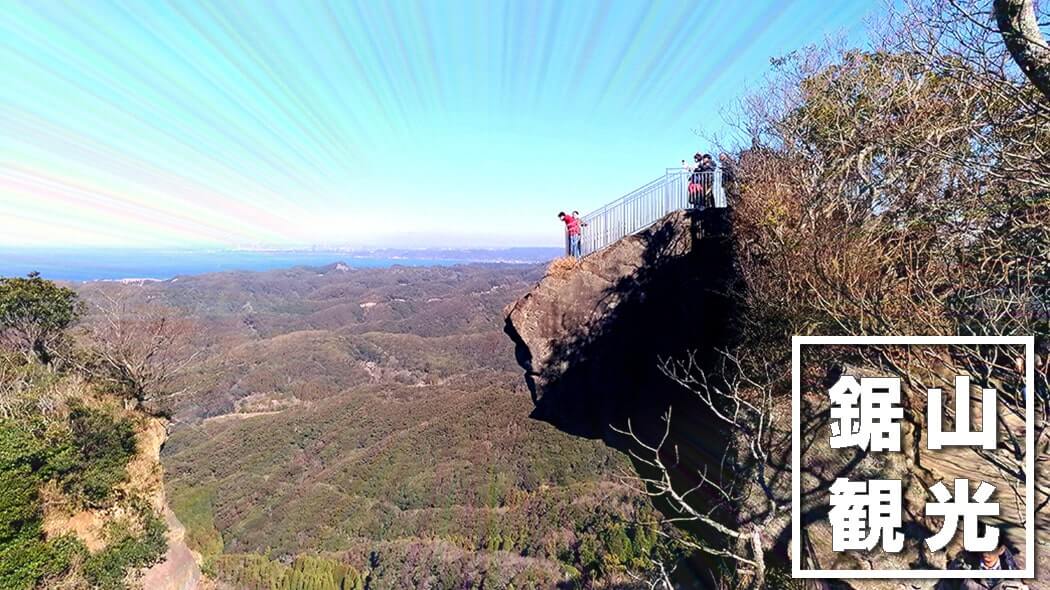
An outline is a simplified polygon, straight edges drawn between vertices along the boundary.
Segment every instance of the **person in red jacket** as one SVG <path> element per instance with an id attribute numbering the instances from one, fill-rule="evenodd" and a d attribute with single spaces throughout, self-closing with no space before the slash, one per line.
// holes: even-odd
<path id="1" fill-rule="evenodd" d="M 559 211 L 558 218 L 565 223 L 567 232 L 569 239 L 569 255 L 578 258 L 582 256 L 581 241 L 581 223 L 578 217 L 564 213 Z"/>

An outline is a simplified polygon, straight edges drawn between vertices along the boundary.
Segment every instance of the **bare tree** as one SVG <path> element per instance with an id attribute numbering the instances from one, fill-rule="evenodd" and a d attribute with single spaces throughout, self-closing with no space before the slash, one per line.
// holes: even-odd
<path id="1" fill-rule="evenodd" d="M 1040 341 L 1050 336 L 1050 145 L 1050 102 L 1016 67 L 991 14 L 991 0 L 930 0 L 907 2 L 901 11 L 891 7 L 870 49 L 806 48 L 776 61 L 767 85 L 743 100 L 732 124 L 745 135 L 732 161 L 735 173 L 731 213 L 741 283 L 741 340 L 733 355 L 750 358 L 750 366 L 788 366 L 781 358 L 794 334 L 942 334 L 989 335 L 1036 334 Z M 720 421 L 730 418 L 731 430 L 761 441 L 761 389 L 748 384 L 734 391 L 711 379 L 679 379 L 692 390 L 722 389 Z M 737 454 L 728 459 L 752 480 L 755 498 L 767 498 L 773 513 L 777 510 L 776 486 L 763 481 L 758 459 L 779 447 L 767 438 L 757 449 L 736 442 Z M 1010 356 L 998 353 L 991 369 L 959 352 L 936 357 L 947 367 L 1001 380 L 1015 379 Z M 1004 479 L 1023 483 L 1021 433 L 1014 427 L 1001 451 L 981 458 L 1000 468 Z M 673 501 L 672 482 L 656 477 L 647 484 Z M 667 465 L 651 447 L 640 447 L 657 472 Z M 900 375 L 915 379 L 915 366 L 896 358 Z M 737 498 L 720 479 L 703 474 L 707 484 Z M 1003 405 L 1004 418 L 1015 417 L 1022 404 Z M 1044 448 L 1048 443 L 1044 416 L 1036 433 Z M 737 559 L 752 560 L 753 553 L 729 548 Z M 777 400 L 787 400 L 784 387 L 773 387 Z M 1014 381 L 1000 391 L 1019 391 Z M 740 534 L 731 522 L 718 522 Z"/>
<path id="2" fill-rule="evenodd" d="M 666 563 L 659 559 L 653 559 L 651 571 L 643 573 L 639 573 L 631 571 L 626 572 L 628 576 L 637 583 L 643 586 L 649 590 L 674 590 L 674 584 L 672 580 L 672 576 L 677 567 L 677 564 L 668 567 Z"/>
<path id="3" fill-rule="evenodd" d="M 130 286 L 113 294 L 103 291 L 98 292 L 100 301 L 95 303 L 95 312 L 86 327 L 92 346 L 85 368 L 101 381 L 108 383 L 123 395 L 127 405 L 136 405 L 148 401 L 155 403 L 165 401 L 185 393 L 186 387 L 175 387 L 176 378 L 197 356 L 198 352 L 191 349 L 190 340 L 194 326 L 191 320 L 179 316 L 174 310 L 148 300 L 140 302 Z"/>
<path id="4" fill-rule="evenodd" d="M 1050 48 L 1043 36 L 1037 19 L 1033 0 L 993 0 L 995 19 L 1004 41 L 1014 60 L 1029 79 L 1046 97 L 1050 100 Z"/>
<path id="5" fill-rule="evenodd" d="M 691 392 L 729 432 L 730 442 L 716 474 L 705 469 L 696 473 L 699 483 L 685 489 L 672 474 L 679 465 L 678 446 L 668 443 L 672 424 L 672 408 L 663 417 L 663 434 L 657 442 L 647 443 L 635 430 L 630 419 L 626 429 L 613 429 L 630 438 L 637 449 L 630 449 L 631 456 L 655 475 L 627 478 L 638 483 L 645 494 L 666 503 L 674 514 L 664 519 L 667 524 L 700 526 L 725 542 L 721 543 L 691 538 L 678 540 L 684 547 L 734 563 L 736 581 L 751 589 L 764 588 L 767 572 L 765 555 L 777 521 L 786 517 L 790 508 L 789 499 L 777 491 L 779 486 L 772 468 L 772 454 L 779 422 L 785 417 L 776 411 L 774 393 L 777 383 L 783 384 L 783 375 L 776 374 L 770 364 L 762 365 L 757 372 L 761 377 L 752 378 L 738 356 L 723 351 L 720 364 L 716 371 L 704 370 L 693 353 L 683 360 L 666 360 L 660 365 L 664 374 Z M 718 500 L 707 506 L 699 506 L 694 494 L 702 489 Z M 748 513 L 746 518 L 729 519 L 726 514 L 739 515 Z"/>

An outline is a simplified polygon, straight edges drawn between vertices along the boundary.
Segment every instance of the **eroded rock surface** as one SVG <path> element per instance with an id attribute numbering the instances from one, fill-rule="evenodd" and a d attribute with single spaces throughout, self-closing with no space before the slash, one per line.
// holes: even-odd
<path id="1" fill-rule="evenodd" d="M 645 231 L 623 239 L 579 262 L 573 269 L 556 266 L 531 291 L 506 309 L 506 331 L 517 345 L 517 355 L 535 404 L 534 416 L 576 435 L 611 440 L 610 425 L 622 427 L 628 417 L 647 425 L 683 392 L 658 370 L 661 361 L 694 350 L 704 355 L 727 341 L 732 328 L 733 303 L 727 292 L 732 278 L 732 256 L 726 237 L 727 222 L 724 210 L 673 213 Z"/>
<path id="2" fill-rule="evenodd" d="M 185 529 L 167 504 L 163 481 L 163 469 L 159 460 L 160 449 L 167 437 L 166 424 L 161 419 L 149 419 L 149 425 L 139 434 L 139 454 L 128 468 L 133 481 L 140 481 L 149 486 L 144 490 L 155 510 L 163 515 L 167 526 L 168 549 L 160 562 L 144 571 L 138 584 L 141 588 L 151 590 L 196 590 L 203 576 L 197 558 L 185 543 Z"/>

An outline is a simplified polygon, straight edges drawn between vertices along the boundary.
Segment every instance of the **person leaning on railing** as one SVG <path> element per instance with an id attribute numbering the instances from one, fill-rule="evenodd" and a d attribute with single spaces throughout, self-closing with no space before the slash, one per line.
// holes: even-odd
<path id="1" fill-rule="evenodd" d="M 690 183 L 688 187 L 689 199 L 689 205 L 693 208 L 704 208 L 713 206 L 714 186 L 714 176 L 717 166 L 709 153 L 701 155 L 698 151 L 694 156 L 695 167 L 689 177 Z"/>
<path id="2" fill-rule="evenodd" d="M 559 212 L 558 218 L 565 223 L 569 242 L 569 250 L 568 255 L 578 258 L 582 257 L 581 238 L 581 225 L 578 212 L 573 211 L 574 215 L 569 215 L 564 212 Z"/>
<path id="3" fill-rule="evenodd" d="M 581 246 L 582 251 L 582 236 L 583 228 L 587 227 L 588 225 L 583 219 L 578 210 L 574 210 L 571 215 L 576 219 L 578 223 L 580 228 Z"/>

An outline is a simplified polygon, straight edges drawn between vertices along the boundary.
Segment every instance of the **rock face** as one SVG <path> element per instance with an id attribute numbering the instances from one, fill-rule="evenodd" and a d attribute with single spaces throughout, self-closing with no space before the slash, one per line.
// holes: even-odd
<path id="1" fill-rule="evenodd" d="M 165 505 L 164 512 L 165 521 L 168 528 L 168 549 L 161 562 L 145 571 L 140 581 L 141 587 L 145 589 L 172 590 L 193 590 L 199 588 L 201 581 L 201 571 L 196 557 L 185 543 L 185 528 L 170 509 Z"/>
<path id="2" fill-rule="evenodd" d="M 630 426 L 639 438 L 654 445 L 664 433 L 663 414 L 674 407 L 667 445 L 680 449 L 680 474 L 691 474 L 717 468 L 728 446 L 729 434 L 690 393 L 660 371 L 661 362 L 692 353 L 699 364 L 709 365 L 717 349 L 726 347 L 733 340 L 736 312 L 731 291 L 735 286 L 734 262 L 728 234 L 729 222 L 725 210 L 672 213 L 647 230 L 621 240 L 573 265 L 558 261 L 530 292 L 506 308 L 505 331 L 516 344 L 516 355 L 534 402 L 533 416 L 573 435 L 599 439 L 624 452 L 633 446 L 630 439 L 616 431 Z M 702 588 L 703 573 L 716 565 L 700 554 L 679 570 L 676 588 Z M 717 499 L 704 497 L 700 501 L 713 507 Z M 634 461 L 639 474 L 645 474 L 645 466 Z"/>
<path id="3" fill-rule="evenodd" d="M 732 331 L 733 303 L 727 292 L 733 279 L 731 248 L 726 237 L 728 224 L 724 209 L 700 212 L 675 212 L 641 233 L 625 238 L 569 268 L 556 264 L 534 289 L 506 309 L 506 333 L 515 341 L 518 362 L 525 370 L 525 379 L 536 407 L 533 416 L 572 434 L 617 442 L 609 426 L 623 427 L 628 416 L 637 424 L 648 424 L 684 392 L 659 371 L 660 360 L 695 350 L 702 356 L 728 341 Z"/>
<path id="4" fill-rule="evenodd" d="M 724 211 L 673 213 L 649 229 L 619 242 L 574 264 L 557 263 L 531 291 L 506 309 L 506 332 L 513 340 L 534 405 L 533 416 L 579 436 L 599 438 L 624 451 L 631 443 L 613 428 L 624 428 L 629 420 L 638 437 L 653 445 L 663 433 L 662 414 L 674 407 L 669 441 L 681 454 L 675 473 L 692 488 L 688 475 L 718 468 L 720 458 L 733 439 L 692 395 L 659 371 L 661 361 L 693 351 L 699 368 L 710 368 L 715 351 L 733 345 L 737 313 L 731 294 L 735 289 L 734 263 Z M 905 440 L 915 440 L 915 450 L 899 454 L 846 457 L 830 449 L 823 417 L 827 415 L 827 396 L 806 396 L 803 437 L 812 461 L 803 471 L 804 542 L 818 555 L 830 555 L 831 538 L 826 509 L 827 490 L 836 477 L 868 478 L 871 474 L 907 481 L 905 503 L 915 514 L 924 502 L 927 488 L 937 481 L 979 477 L 1005 491 L 1010 488 L 989 464 L 980 464 L 969 449 L 925 456 L 914 422 L 903 425 Z M 867 569 L 907 569 L 922 561 L 927 567 L 944 568 L 945 555 L 925 556 L 917 539 L 928 537 L 928 531 L 908 529 L 909 543 L 901 554 L 879 556 L 876 563 L 817 564 L 823 567 Z M 790 499 L 790 432 L 782 431 L 769 466 L 777 495 Z M 787 570 L 789 521 L 785 513 L 766 531 L 769 562 Z M 937 581 L 854 580 L 831 585 L 839 589 L 931 588 Z M 721 516 L 727 523 L 759 521 L 766 504 L 746 502 Z M 701 490 L 692 498 L 701 505 L 714 506 L 718 499 Z M 1050 530 L 1047 513 L 1036 516 L 1042 531 Z M 872 368 L 853 367 L 850 374 L 865 376 Z M 1018 531 L 1007 525 L 1004 535 L 1014 542 Z M 1037 579 L 1029 584 L 1033 589 L 1050 587 Z M 1048 565 L 1040 561 L 1037 577 L 1042 577 Z M 700 572 L 704 563 L 691 563 L 689 569 Z M 804 391 L 827 391 L 819 385 Z M 913 413 L 921 414 L 924 401 Z M 636 462 L 641 476 L 645 467 Z"/>
<path id="5" fill-rule="evenodd" d="M 149 481 L 147 494 L 154 509 L 163 514 L 167 528 L 168 549 L 160 562 L 145 570 L 137 583 L 139 587 L 150 590 L 193 590 L 198 588 L 202 575 L 198 560 L 184 541 L 185 529 L 167 504 L 163 482 L 163 471 L 159 459 L 160 449 L 167 438 L 166 423 L 159 419 L 151 419 L 139 435 L 139 454 L 128 468 L 133 480 Z"/>

